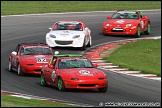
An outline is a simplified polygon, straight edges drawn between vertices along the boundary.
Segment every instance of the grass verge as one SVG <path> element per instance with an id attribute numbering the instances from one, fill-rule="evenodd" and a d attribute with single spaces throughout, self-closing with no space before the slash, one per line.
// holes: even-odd
<path id="1" fill-rule="evenodd" d="M 17 97 L 12 96 L 12 97 L 7 95 L 1 94 L 1 107 L 79 107 L 77 106 L 71 105 L 58 103 L 56 102 L 43 102 L 43 100 L 29 99 L 28 99 Z"/>
<path id="2" fill-rule="evenodd" d="M 138 40 L 137 42 L 129 43 L 125 44 L 127 45 L 123 45 L 119 48 L 113 52 L 112 52 L 110 56 L 106 57 L 108 56 L 103 57 L 103 59 L 114 64 L 114 65 L 118 65 L 119 67 L 124 68 L 125 67 L 131 69 L 129 70 L 134 70 L 141 71 L 143 73 L 152 74 L 156 74 L 157 76 L 161 76 L 161 39 L 156 39 L 158 40 Z"/>
<path id="3" fill-rule="evenodd" d="M 161 1 L 1 1 L 1 15 L 11 15 L 24 14 L 28 14 L 47 13 L 51 13 L 70 12 L 75 12 L 92 11 L 101 11 L 120 10 L 138 10 L 157 9 L 161 9 Z"/>

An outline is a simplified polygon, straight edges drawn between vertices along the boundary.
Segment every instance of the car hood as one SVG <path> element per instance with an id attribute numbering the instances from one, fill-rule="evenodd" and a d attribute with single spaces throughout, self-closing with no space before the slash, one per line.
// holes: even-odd
<path id="1" fill-rule="evenodd" d="M 52 57 L 54 55 L 24 55 L 20 57 L 20 60 L 25 62 L 26 63 L 48 63 Z"/>
<path id="2" fill-rule="evenodd" d="M 107 23 L 112 24 L 124 24 L 135 23 L 139 21 L 135 19 L 134 19 L 109 19 L 107 22 Z"/>
<path id="3" fill-rule="evenodd" d="M 83 31 L 69 30 L 57 30 L 53 31 L 50 31 L 49 34 L 52 34 L 56 36 L 64 36 L 62 37 L 69 36 L 80 35 L 84 34 Z"/>
<path id="4" fill-rule="evenodd" d="M 67 74 L 69 74 L 79 76 L 99 76 L 97 75 L 102 74 L 104 73 L 100 70 L 95 68 L 73 68 L 69 69 L 63 69 L 63 71 Z"/>

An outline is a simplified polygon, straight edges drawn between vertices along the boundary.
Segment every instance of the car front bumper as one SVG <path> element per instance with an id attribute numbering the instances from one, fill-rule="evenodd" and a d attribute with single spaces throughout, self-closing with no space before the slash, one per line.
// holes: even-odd
<path id="1" fill-rule="evenodd" d="M 77 80 L 73 81 L 75 80 L 70 80 L 64 81 L 65 88 L 70 88 L 85 89 L 92 89 L 103 88 L 107 86 L 107 80 L 106 79 L 102 80 L 89 80 L 85 79 L 87 80 Z"/>
<path id="2" fill-rule="evenodd" d="M 29 65 L 31 66 L 27 65 L 23 65 L 21 66 L 23 73 L 30 74 L 41 74 L 41 70 L 43 65 Z M 46 65 L 48 64 L 43 64 Z"/>
<path id="3" fill-rule="evenodd" d="M 61 40 L 53 38 L 46 38 L 46 43 L 51 47 L 82 47 L 83 46 L 84 38 L 80 38 L 65 40 Z"/>
<path id="4" fill-rule="evenodd" d="M 103 27 L 103 32 L 104 34 L 113 35 L 135 35 L 137 31 L 137 30 L 136 26 L 131 26 L 133 27 L 119 27 L 121 28 L 113 27 Z"/>

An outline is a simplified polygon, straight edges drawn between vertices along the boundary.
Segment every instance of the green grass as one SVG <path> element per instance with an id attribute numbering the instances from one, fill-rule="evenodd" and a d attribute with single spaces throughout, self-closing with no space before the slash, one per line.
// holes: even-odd
<path id="1" fill-rule="evenodd" d="M 103 59 L 114 64 L 115 65 L 117 65 L 122 68 L 129 68 L 130 70 L 134 70 L 141 71 L 143 73 L 152 74 L 156 74 L 157 76 L 161 76 L 161 39 L 156 39 L 158 40 L 138 40 L 137 42 L 131 43 L 127 43 L 127 44 L 122 46 L 116 50 L 108 57 L 104 57 Z"/>
<path id="2" fill-rule="evenodd" d="M 161 9 L 161 1 L 1 1 L 1 15 L 8 15 L 23 14 L 27 14 L 46 13 L 50 13 L 69 12 L 75 12 L 92 11 L 101 11 L 120 10 L 124 9 L 131 10 L 137 10 L 156 9 Z"/>
<path id="3" fill-rule="evenodd" d="M 6 95 L 2 95 L 1 93 L 1 107 L 79 107 L 77 106 L 71 105 L 58 103 L 56 102 L 43 102 L 43 100 L 29 99 L 22 98 L 18 97 L 14 97 L 14 95 L 11 99 L 11 96 Z"/>
<path id="4" fill-rule="evenodd" d="M 96 11 L 109 11 L 114 10 L 112 11 L 124 9 L 125 10 L 138 10 L 157 9 L 161 9 L 161 1 L 1 1 L 1 15 L 8 15 L 27 14 L 48 13 L 72 12 Z M 121 66 L 127 66 L 133 69 L 137 67 L 137 70 L 141 69 L 147 72 L 153 72 L 157 73 L 161 72 L 160 69 L 161 65 L 160 66 L 161 58 L 159 50 L 162 49 L 158 47 L 160 47 L 159 41 L 155 46 L 152 42 L 147 41 L 142 44 L 143 45 L 139 44 L 134 47 L 133 46 L 128 44 L 128 45 L 122 47 L 126 47 L 130 48 L 128 54 L 132 49 L 137 50 L 143 48 L 142 52 L 137 53 L 131 53 L 131 58 L 129 53 L 128 56 L 122 55 L 116 55 L 116 57 L 112 56 L 115 55 L 116 51 L 111 55 L 110 60 L 115 61 L 116 58 L 119 58 L 119 60 L 123 57 L 125 58 L 125 63 L 123 63 L 123 61 L 116 61 L 121 63 Z M 5 96 L 1 94 L 1 107 L 51 107 L 69 107 L 69 105 L 52 102 L 43 102 L 39 100 L 31 100 L 15 97 Z M 133 59 L 133 64 L 136 64 L 133 66 L 131 62 L 127 62 L 131 60 L 126 57 Z M 140 57 L 141 57 L 141 63 L 139 60 L 135 60 Z M 119 49 L 118 51 L 122 50 L 123 49 Z M 149 46 L 152 44 L 154 46 Z M 145 47 L 148 46 L 147 48 Z M 124 49 L 127 50 L 129 49 Z M 155 53 L 157 54 L 152 54 Z M 137 56 L 138 53 L 138 58 Z M 154 65 L 157 64 L 156 66 Z"/>

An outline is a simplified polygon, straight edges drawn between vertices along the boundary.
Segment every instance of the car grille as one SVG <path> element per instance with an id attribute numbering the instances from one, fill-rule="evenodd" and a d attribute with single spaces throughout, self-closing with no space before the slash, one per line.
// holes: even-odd
<path id="1" fill-rule="evenodd" d="M 35 72 L 41 72 L 41 69 L 34 69 Z"/>
<path id="2" fill-rule="evenodd" d="M 34 64 L 27 64 L 27 66 L 34 66 Z"/>
<path id="3" fill-rule="evenodd" d="M 73 41 L 63 41 L 55 40 L 55 43 L 61 45 L 65 45 L 72 44 Z"/>
<path id="4" fill-rule="evenodd" d="M 115 32 L 124 32 L 124 29 L 122 28 L 114 28 L 110 31 Z"/>

